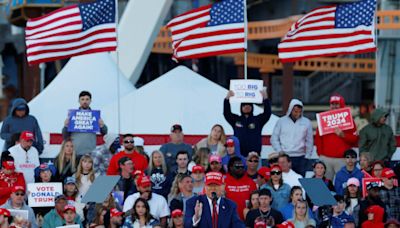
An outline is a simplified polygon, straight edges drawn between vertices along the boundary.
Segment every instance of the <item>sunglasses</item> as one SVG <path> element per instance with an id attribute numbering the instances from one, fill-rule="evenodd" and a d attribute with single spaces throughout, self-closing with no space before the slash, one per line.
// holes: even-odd
<path id="1" fill-rule="evenodd" d="M 280 171 L 271 171 L 271 173 L 270 171 L 271 175 L 281 175 L 282 172 Z"/>
<path id="2" fill-rule="evenodd" d="M 237 165 L 233 166 L 235 169 L 244 169 L 244 166 L 242 165 Z"/>
<path id="3" fill-rule="evenodd" d="M 125 140 L 124 143 L 127 144 L 131 143 L 132 145 L 134 142 L 134 140 Z"/>
<path id="4" fill-rule="evenodd" d="M 253 163 L 258 163 L 260 161 L 258 160 L 247 160 L 248 162 Z"/>
<path id="5" fill-rule="evenodd" d="M 24 193 L 15 193 L 16 196 L 24 196 L 26 194 Z"/>
<path id="6" fill-rule="evenodd" d="M 351 156 L 347 156 L 344 158 L 349 159 L 356 159 L 356 157 Z"/>

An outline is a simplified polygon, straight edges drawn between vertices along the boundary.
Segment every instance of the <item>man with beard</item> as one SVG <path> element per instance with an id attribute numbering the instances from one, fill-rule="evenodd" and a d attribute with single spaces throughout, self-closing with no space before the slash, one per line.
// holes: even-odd
<path id="1" fill-rule="evenodd" d="M 284 221 L 283 218 L 282 214 L 278 211 L 272 208 L 271 209 L 272 196 L 271 191 L 267 189 L 261 189 L 259 192 L 259 207 L 258 209 L 254 209 L 249 211 L 246 217 L 246 227 L 254 227 L 254 223 L 257 219 L 259 221 L 261 220 L 265 222 L 268 226 L 269 227 L 273 227 L 278 224 L 282 223 Z"/>
<path id="2" fill-rule="evenodd" d="M 161 223 L 162 227 L 166 227 L 167 222 L 167 218 L 170 214 L 170 211 L 167 202 L 163 196 L 151 192 L 151 182 L 148 176 L 141 176 L 137 181 L 137 187 L 139 192 L 133 194 L 127 197 L 124 204 L 123 211 L 126 212 L 133 209 L 132 208 L 135 202 L 139 198 L 146 199 L 150 207 L 150 214 Z"/>
<path id="3" fill-rule="evenodd" d="M 193 197 L 186 202 L 186 211 L 184 221 L 184 227 L 189 227 L 230 228 L 244 228 L 245 226 L 238 216 L 235 203 L 228 199 L 223 197 L 224 185 L 223 175 L 218 172 L 207 172 L 205 180 L 205 195 Z"/>
<path id="4" fill-rule="evenodd" d="M 377 205 L 383 208 L 384 210 L 384 217 L 383 222 L 385 222 L 387 218 L 387 213 L 388 209 L 386 204 L 381 200 L 379 192 L 380 190 L 380 184 L 375 182 L 372 182 L 367 185 L 367 188 L 368 194 L 366 198 L 360 202 L 359 218 L 359 222 L 360 226 L 364 222 L 368 220 L 368 215 L 366 211 L 370 206 Z"/>
<path id="5" fill-rule="evenodd" d="M 116 154 L 111 158 L 109 166 L 107 171 L 107 175 L 119 175 L 118 168 L 119 170 L 119 163 L 118 165 L 119 160 L 123 157 L 127 157 L 131 159 L 134 163 L 134 169 L 132 173 L 132 175 L 134 171 L 139 170 L 143 171 L 147 169 L 148 163 L 146 158 L 142 155 L 136 151 L 134 149 L 134 144 L 133 135 L 131 134 L 125 134 L 123 137 L 123 141 L 124 151 L 122 151 Z"/>
<path id="6" fill-rule="evenodd" d="M 248 153 L 252 151 L 261 152 L 262 144 L 262 139 L 261 134 L 263 127 L 268 121 L 271 115 L 271 104 L 265 91 L 261 91 L 263 99 L 264 112 L 256 116 L 253 115 L 254 108 L 252 103 L 242 103 L 240 108 L 241 114 L 240 116 L 232 113 L 230 104 L 229 99 L 234 96 L 234 92 L 230 90 L 224 100 L 224 104 L 223 105 L 224 109 L 223 113 L 226 120 L 232 127 L 234 131 L 234 135 L 239 139 L 240 143 L 240 151 L 243 156 L 247 157 Z"/>
<path id="7" fill-rule="evenodd" d="M 244 219 L 243 211 L 246 206 L 246 201 L 250 196 L 253 191 L 257 190 L 257 186 L 253 180 L 244 173 L 246 173 L 244 165 L 242 161 L 239 157 L 234 157 L 229 160 L 228 167 L 228 173 L 225 182 L 226 182 L 225 189 L 227 198 L 233 201 L 237 204 L 237 211 L 241 220 L 245 220 Z"/>

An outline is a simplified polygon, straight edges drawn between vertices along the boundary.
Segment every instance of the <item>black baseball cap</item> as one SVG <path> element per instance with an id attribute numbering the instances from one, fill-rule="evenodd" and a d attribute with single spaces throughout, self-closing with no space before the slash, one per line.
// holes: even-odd
<path id="1" fill-rule="evenodd" d="M 173 132 L 177 130 L 181 131 L 182 133 L 182 126 L 178 124 L 174 124 L 171 128 L 171 132 Z"/>

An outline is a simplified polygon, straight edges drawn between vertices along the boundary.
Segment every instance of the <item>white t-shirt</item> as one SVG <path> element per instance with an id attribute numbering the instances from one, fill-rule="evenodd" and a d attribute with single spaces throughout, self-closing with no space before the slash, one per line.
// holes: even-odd
<path id="1" fill-rule="evenodd" d="M 35 182 L 34 175 L 34 169 L 40 165 L 38 152 L 36 148 L 32 146 L 31 147 L 28 151 L 26 151 L 22 148 L 20 144 L 17 144 L 7 150 L 9 151 L 11 156 L 14 158 L 14 162 L 16 169 L 17 172 L 22 172 L 24 176 L 26 184 Z"/>
<path id="2" fill-rule="evenodd" d="M 166 217 L 170 215 L 170 211 L 167 202 L 164 197 L 155 193 L 152 193 L 152 198 L 148 201 L 150 208 L 150 213 L 154 218 L 158 220 L 163 217 Z M 139 192 L 131 195 L 127 197 L 124 203 L 123 212 L 125 212 L 131 209 L 136 201 L 140 196 Z"/>

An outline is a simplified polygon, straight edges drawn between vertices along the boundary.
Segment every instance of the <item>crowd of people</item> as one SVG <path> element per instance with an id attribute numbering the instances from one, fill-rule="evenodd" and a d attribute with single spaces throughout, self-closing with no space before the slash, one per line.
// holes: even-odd
<path id="1" fill-rule="evenodd" d="M 43 141 L 37 121 L 29 112 L 29 107 L 23 99 L 16 100 L 9 117 L 4 120 L 0 135 L 6 142 L 1 158 L 0 185 L 0 227 L 54 228 L 63 226 L 82 227 L 121 227 L 125 228 L 148 227 L 289 227 L 295 228 L 324 227 L 400 227 L 400 189 L 398 185 L 398 167 L 394 167 L 391 158 L 396 149 L 396 142 L 391 129 L 385 122 L 388 114 L 377 108 L 372 115 L 371 123 L 358 132 L 355 123 L 353 129 L 343 130 L 337 128 L 333 134 L 320 135 L 318 128 L 314 136 L 310 120 L 303 115 L 304 107 L 300 100 L 292 99 L 286 114 L 278 120 L 271 137 L 271 145 L 275 152 L 269 154 L 268 159 L 261 159 L 262 141 L 261 130 L 271 117 L 271 104 L 266 94 L 262 91 L 264 112 L 253 116 L 253 104 L 241 103 L 241 115 L 232 114 L 229 99 L 235 94 L 230 90 L 223 102 L 223 115 L 234 131 L 234 135 L 226 136 L 223 126 L 217 124 L 212 127 L 209 135 L 193 146 L 184 142 L 183 126 L 176 124 L 170 128 L 170 142 L 164 144 L 157 150 L 150 152 L 144 150 L 144 140 L 131 134 L 120 135 L 108 133 L 107 125 L 100 119 L 99 128 L 105 143 L 96 147 L 96 133 L 68 132 L 69 117 L 65 121 L 62 131 L 64 141 L 56 158 L 51 162 L 40 163 L 39 156 L 43 149 Z M 30 193 L 26 187 L 32 183 L 62 183 L 64 193 L 54 196 L 54 207 L 37 207 L 29 205 L 27 197 Z M 102 203 L 83 203 L 82 200 L 96 179 L 104 175 L 118 175 L 120 180 Z M 316 205 L 298 180 L 305 177 L 319 178 L 336 201 L 335 205 Z M 79 109 L 90 110 L 91 94 L 83 90 L 79 95 Z M 346 107 L 343 96 L 336 94 L 330 98 L 330 110 Z M 312 159 L 314 145 L 319 156 L 318 160 Z M 366 178 L 374 178 L 374 182 L 365 183 Z M 359 147 L 359 154 L 352 147 Z"/>

